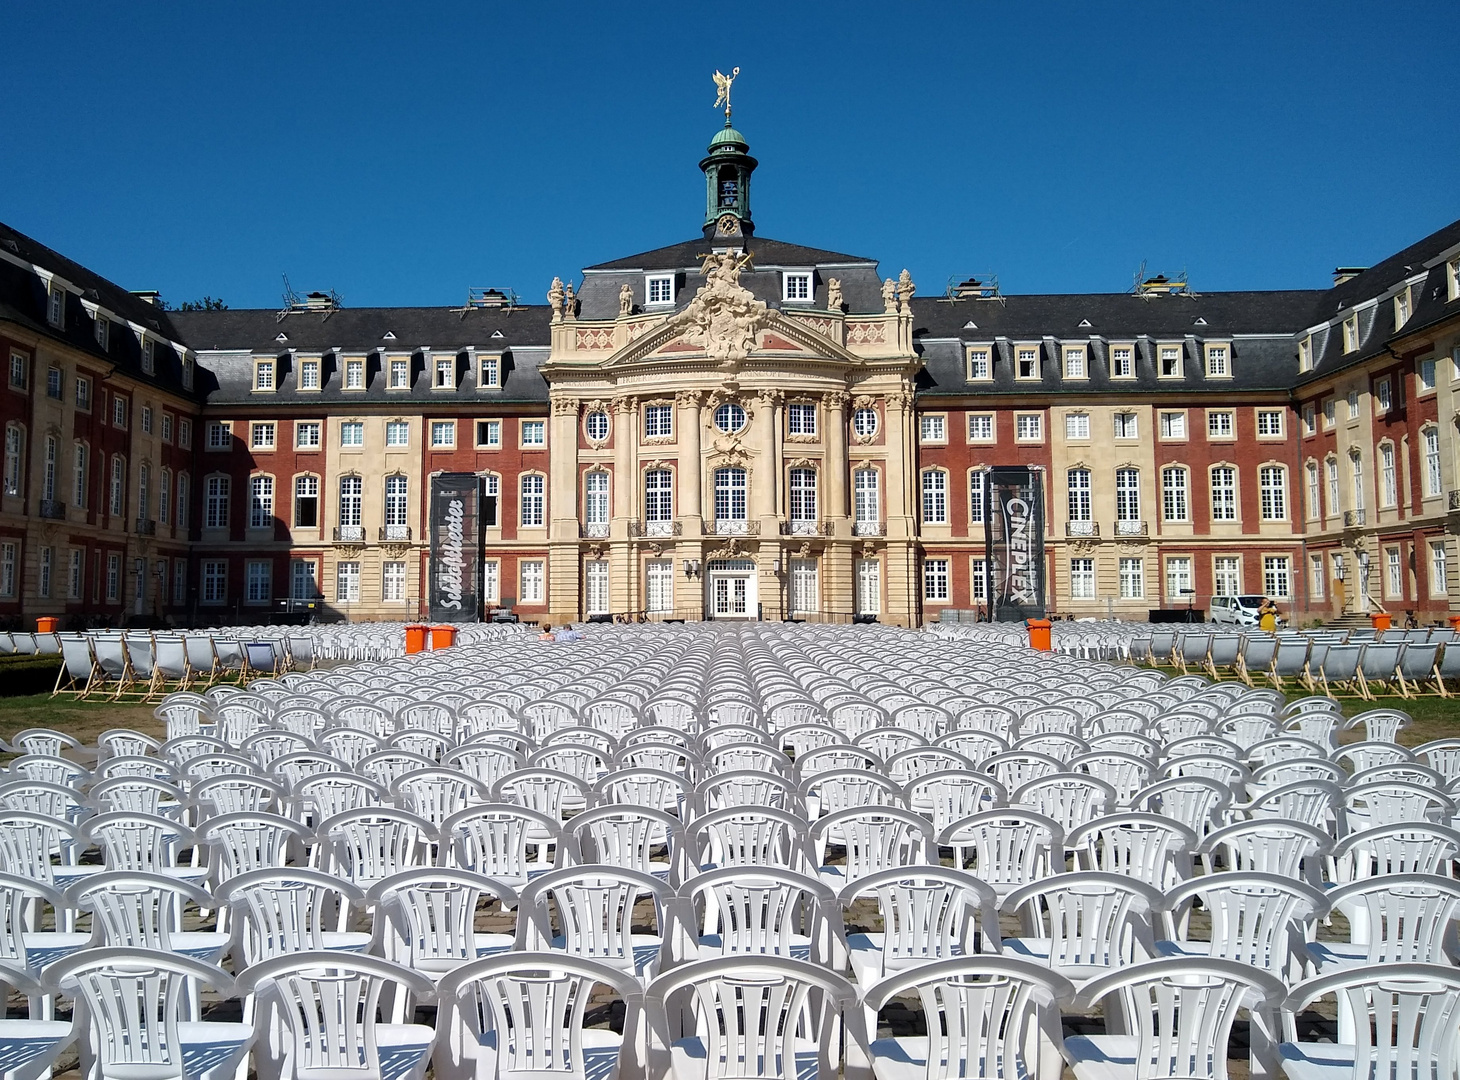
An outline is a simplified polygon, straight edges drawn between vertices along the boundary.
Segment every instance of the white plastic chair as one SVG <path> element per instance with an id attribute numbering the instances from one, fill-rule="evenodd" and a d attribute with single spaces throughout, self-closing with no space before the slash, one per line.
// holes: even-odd
<path id="1" fill-rule="evenodd" d="M 676 891 L 660 879 L 638 871 L 600 864 L 562 868 L 541 876 L 520 892 L 517 949 L 531 951 L 558 950 L 597 961 L 646 981 L 677 959 L 673 954 L 676 908 Z M 635 905 L 646 896 L 652 903 L 655 933 L 634 932 Z"/>
<path id="2" fill-rule="evenodd" d="M 352 910 L 363 910 L 366 893 L 352 883 L 316 870 L 292 867 L 254 871 L 232 878 L 214 891 L 219 902 L 230 906 L 237 930 L 233 948 L 235 964 L 241 967 L 277 956 L 289 956 L 302 952 L 328 950 L 363 953 L 372 944 L 372 932 L 350 929 Z"/>
<path id="3" fill-rule="evenodd" d="M 319 827 L 324 868 L 345 877 L 366 890 L 376 882 L 407 869 L 428 863 L 438 833 L 428 822 L 414 815 L 389 807 L 373 807 L 345 812 L 325 820 Z"/>
<path id="4" fill-rule="evenodd" d="M 1001 910 L 1019 916 L 1021 933 L 1001 939 L 1004 955 L 1038 964 L 1079 986 L 1112 970 L 1154 956 L 1153 919 L 1165 901 L 1161 892 L 1153 886 L 1130 876 L 1096 871 L 1075 871 L 1026 885 L 1005 897 Z"/>
<path id="5" fill-rule="evenodd" d="M 476 918 L 483 896 L 495 899 L 505 910 L 517 907 L 517 893 L 508 886 L 477 874 L 453 868 L 427 867 L 402 872 L 375 884 L 367 895 L 367 902 L 385 915 L 392 933 L 382 935 L 384 957 L 423 974 L 435 982 L 460 965 L 513 947 L 515 934 L 483 933 L 476 931 Z"/>
<path id="6" fill-rule="evenodd" d="M 809 834 L 820 876 L 834 890 L 854 881 L 890 868 L 927 864 L 932 861 L 936 836 L 927 818 L 893 805 L 840 810 L 822 817 L 811 825 Z M 828 847 L 841 846 L 845 857 L 845 864 L 829 865 L 827 859 Z"/>
<path id="7" fill-rule="evenodd" d="M 838 899 L 845 909 L 864 896 L 876 896 L 882 927 L 880 932 L 851 932 L 846 937 L 850 963 L 858 985 L 867 987 L 890 973 L 938 961 L 983 952 L 998 953 L 1000 939 L 995 892 L 971 873 L 939 866 L 922 865 L 890 868 L 852 880 L 841 888 Z"/>
<path id="8" fill-rule="evenodd" d="M 1286 983 L 1301 978 L 1312 963 L 1305 944 L 1313 932 L 1315 921 L 1326 914 L 1330 906 L 1320 891 L 1300 881 L 1276 875 L 1241 873 L 1208 874 L 1179 885 L 1166 895 L 1163 916 L 1166 937 L 1156 942 L 1157 953 L 1168 956 L 1197 956 L 1234 960 L 1261 969 Z M 1210 922 L 1208 939 L 1204 941 L 1189 936 L 1190 912 L 1194 901 L 1199 901 Z"/>
<path id="9" fill-rule="evenodd" d="M 1083 869 L 1127 874 L 1164 890 L 1191 876 L 1193 858 L 1199 842 L 1193 832 L 1177 822 L 1159 815 L 1142 813 L 1124 813 L 1097 819 L 1071 832 L 1066 839 L 1066 845 L 1075 855 L 1077 865 Z"/>
<path id="10" fill-rule="evenodd" d="M 837 971 L 843 969 L 846 948 L 837 896 L 820 880 L 773 867 L 733 867 L 701 872 L 681 888 L 683 929 L 691 938 L 686 953 L 699 960 L 725 955 L 770 955 L 810 961 Z"/>
<path id="11" fill-rule="evenodd" d="M 520 891 L 531 878 L 566 863 L 572 846 L 558 819 L 521 806 L 501 803 L 490 803 L 468 808 L 444 821 L 439 832 L 444 864 L 469 869 Z"/>
<path id="12" fill-rule="evenodd" d="M 1455 923 L 1460 914 L 1460 881 L 1427 874 L 1397 874 L 1363 879 L 1333 889 L 1326 896 L 1331 910 L 1344 914 L 1349 926 L 1349 941 L 1315 941 L 1307 943 L 1320 975 L 1387 963 L 1457 963 L 1454 944 Z"/>
<path id="13" fill-rule="evenodd" d="M 947 826 L 937 839 L 939 847 L 952 847 L 954 868 L 966 868 L 993 889 L 1000 904 L 1013 890 L 1064 870 L 1063 834 L 1056 822 L 1027 810 L 1008 808 L 975 814 Z"/>
<path id="14" fill-rule="evenodd" d="M 691 824 L 690 844 L 700 870 L 728 866 L 775 866 L 801 873 L 813 873 L 816 866 L 805 823 L 799 816 L 770 808 L 733 807 L 703 815 Z"/>
<path id="15" fill-rule="evenodd" d="M 567 832 L 574 844 L 574 862 L 588 864 L 607 864 L 631 869 L 657 877 L 676 887 L 690 874 L 689 853 L 684 837 L 684 827 L 680 820 L 659 809 L 631 804 L 608 804 L 576 814 L 567 823 Z M 665 848 L 665 858 L 657 858 L 657 850 Z"/>

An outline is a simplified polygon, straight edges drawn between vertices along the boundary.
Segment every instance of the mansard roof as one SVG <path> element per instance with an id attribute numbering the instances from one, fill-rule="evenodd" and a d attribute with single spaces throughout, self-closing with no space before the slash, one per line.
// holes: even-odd
<path id="1" fill-rule="evenodd" d="M 587 267 L 588 272 L 628 270 L 638 271 L 698 269 L 712 244 L 700 236 L 691 240 Z M 754 255 L 756 263 L 771 266 L 807 267 L 822 265 L 876 264 L 877 260 L 755 236 L 749 239 L 747 246 Z"/>

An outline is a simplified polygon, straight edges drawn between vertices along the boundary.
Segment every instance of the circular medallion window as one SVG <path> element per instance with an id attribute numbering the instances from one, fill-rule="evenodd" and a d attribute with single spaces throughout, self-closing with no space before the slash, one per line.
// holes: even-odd
<path id="1" fill-rule="evenodd" d="M 870 437 L 876 434 L 878 423 L 878 418 L 876 410 L 871 408 L 857 408 L 853 414 L 853 429 L 855 434 L 860 437 Z"/>
<path id="2" fill-rule="evenodd" d="M 588 413 L 585 419 L 585 427 L 589 439 L 596 442 L 600 442 L 607 438 L 610 430 L 610 421 L 607 412 L 596 410 Z"/>
<path id="3" fill-rule="evenodd" d="M 729 433 L 741 430 L 746 424 L 746 412 L 740 405 L 733 403 L 724 403 L 717 408 L 714 415 L 714 425 L 722 432 Z"/>

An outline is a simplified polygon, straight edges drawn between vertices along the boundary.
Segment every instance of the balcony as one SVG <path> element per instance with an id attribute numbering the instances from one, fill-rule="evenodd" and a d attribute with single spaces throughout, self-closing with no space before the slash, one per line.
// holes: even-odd
<path id="1" fill-rule="evenodd" d="M 603 539 L 609 536 L 610 527 L 608 522 L 588 522 L 580 525 L 580 536 L 584 538 L 597 539 Z"/>
<path id="2" fill-rule="evenodd" d="M 64 520 L 66 516 L 66 504 L 58 500 L 50 499 L 41 499 L 38 504 L 38 514 L 40 518 L 51 520 Z"/>
<path id="3" fill-rule="evenodd" d="M 881 537 L 886 535 L 887 526 L 885 521 L 858 520 L 853 523 L 853 535 L 860 537 Z"/>
<path id="4" fill-rule="evenodd" d="M 728 519 L 724 520 L 714 520 L 708 524 L 708 531 L 711 535 L 722 536 L 746 536 L 759 535 L 760 527 L 759 521 L 750 521 L 743 519 Z"/>
<path id="5" fill-rule="evenodd" d="M 333 542 L 343 544 L 363 544 L 365 540 L 365 527 L 358 525 L 344 525 L 335 527 L 333 531 Z"/>
<path id="6" fill-rule="evenodd" d="M 795 536 L 831 536 L 834 530 L 832 521 L 802 520 L 780 521 L 779 529 L 780 535 Z"/>
<path id="7" fill-rule="evenodd" d="M 138 536 L 155 536 L 156 532 L 156 524 L 155 520 L 145 519 L 138 519 L 135 523 L 135 531 Z"/>
<path id="8" fill-rule="evenodd" d="M 1448 507 L 1449 511 L 1460 511 L 1460 490 L 1451 490 L 1448 494 Z"/>
<path id="9" fill-rule="evenodd" d="M 1352 529 L 1365 527 L 1366 521 L 1366 512 L 1363 508 L 1354 510 L 1345 511 L 1343 517 L 1343 525 L 1345 529 Z"/>
<path id="10" fill-rule="evenodd" d="M 1066 522 L 1065 534 L 1067 538 L 1099 538 L 1099 530 L 1097 522 L 1086 520 L 1072 520 Z"/>
<path id="11" fill-rule="evenodd" d="M 1131 519 L 1129 520 L 1116 520 L 1114 527 L 1114 537 L 1145 537 L 1148 533 L 1147 523 L 1142 519 Z"/>
<path id="12" fill-rule="evenodd" d="M 634 520 L 629 523 L 629 536 L 638 538 L 673 537 L 682 535 L 682 522 L 675 520 L 665 520 L 643 521 Z"/>
<path id="13" fill-rule="evenodd" d="M 408 543 L 411 539 L 411 528 L 406 525 L 388 525 L 381 526 L 378 533 L 378 538 L 381 542 Z"/>

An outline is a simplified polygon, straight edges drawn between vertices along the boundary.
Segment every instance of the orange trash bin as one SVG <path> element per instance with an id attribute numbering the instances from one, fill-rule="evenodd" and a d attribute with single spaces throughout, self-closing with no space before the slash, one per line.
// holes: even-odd
<path id="1" fill-rule="evenodd" d="M 1370 614 L 1371 623 L 1374 629 L 1381 631 L 1386 631 L 1391 628 L 1392 622 L 1392 615 L 1386 612 L 1376 612 Z"/>
<path id="2" fill-rule="evenodd" d="M 1027 619 L 1026 626 L 1028 631 L 1029 645 L 1033 650 L 1051 651 L 1051 621 L 1047 619 Z"/>
<path id="3" fill-rule="evenodd" d="M 428 627 L 420 624 L 409 624 L 404 628 L 405 640 L 405 651 L 407 655 L 419 653 L 426 650 L 426 644 Z"/>
<path id="4" fill-rule="evenodd" d="M 450 625 L 435 625 L 430 628 L 431 646 L 432 650 L 447 648 L 454 645 L 457 634 L 457 627 Z"/>
<path id="5" fill-rule="evenodd" d="M 59 618 L 55 617 L 38 617 L 36 621 L 36 632 L 44 634 L 56 633 L 59 628 Z"/>

